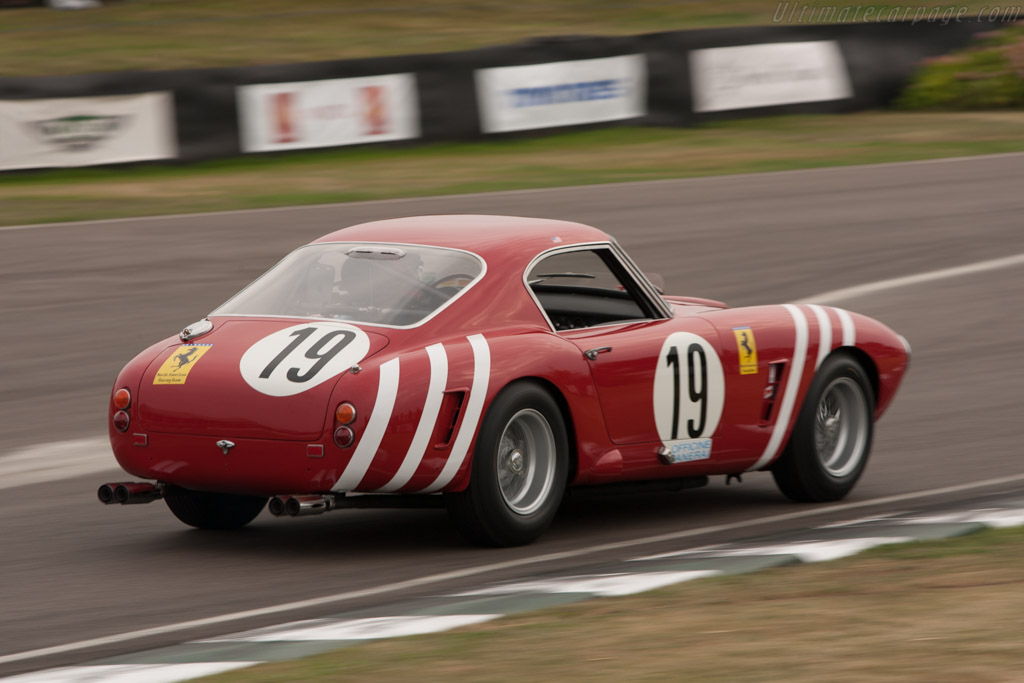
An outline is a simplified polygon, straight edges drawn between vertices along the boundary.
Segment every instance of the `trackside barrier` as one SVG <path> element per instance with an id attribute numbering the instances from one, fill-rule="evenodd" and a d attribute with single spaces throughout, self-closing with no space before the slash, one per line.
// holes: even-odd
<path id="1" fill-rule="evenodd" d="M 607 126 L 623 122 L 659 126 L 689 126 L 703 121 L 792 113 L 839 113 L 889 105 L 922 60 L 965 46 L 974 34 L 997 26 L 986 22 L 782 25 L 679 31 L 620 37 L 567 36 L 460 52 L 247 67 L 149 72 L 127 71 L 34 78 L 0 78 L 0 170 L 165 160 L 192 161 L 252 153 L 383 142 L 466 141 L 489 135 L 528 135 L 575 126 Z"/>

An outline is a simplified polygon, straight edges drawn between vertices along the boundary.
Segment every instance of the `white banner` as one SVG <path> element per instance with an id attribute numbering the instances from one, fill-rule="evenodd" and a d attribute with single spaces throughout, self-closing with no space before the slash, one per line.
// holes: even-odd
<path id="1" fill-rule="evenodd" d="M 399 140 L 420 137 L 418 108 L 415 74 L 393 74 L 367 77 L 240 86 L 237 90 L 242 149 L 246 152 L 258 152 L 313 148 Z"/>
<path id="2" fill-rule="evenodd" d="M 640 117 L 646 113 L 646 64 L 644 54 L 520 66 L 479 69 L 475 74 L 477 97 L 483 133 L 492 133 L 575 125 Z"/>
<path id="3" fill-rule="evenodd" d="M 168 91 L 132 95 L 0 101 L 0 169 L 84 166 L 171 158 L 178 155 L 173 113 L 173 97 Z"/>
<path id="4" fill-rule="evenodd" d="M 810 41 L 804 42 L 763 44 L 693 50 L 689 56 L 694 112 L 710 112 L 850 98 L 853 93 L 844 59 L 836 41 Z"/>

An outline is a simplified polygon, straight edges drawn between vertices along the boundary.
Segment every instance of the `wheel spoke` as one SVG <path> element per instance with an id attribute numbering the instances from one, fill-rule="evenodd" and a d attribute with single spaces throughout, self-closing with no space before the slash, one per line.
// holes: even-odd
<path id="1" fill-rule="evenodd" d="M 543 504 L 550 492 L 555 473 L 556 453 L 553 433 L 549 424 L 542 414 L 532 409 L 524 409 L 515 414 L 506 426 L 499 443 L 497 458 L 497 475 L 499 491 L 507 506 L 516 514 L 525 515 L 532 513 Z"/>
<path id="2" fill-rule="evenodd" d="M 827 472 L 833 476 L 842 477 L 855 469 L 865 455 L 870 416 L 862 389 L 849 377 L 839 377 L 830 384 L 823 393 L 816 410 L 814 440 L 818 458 Z"/>

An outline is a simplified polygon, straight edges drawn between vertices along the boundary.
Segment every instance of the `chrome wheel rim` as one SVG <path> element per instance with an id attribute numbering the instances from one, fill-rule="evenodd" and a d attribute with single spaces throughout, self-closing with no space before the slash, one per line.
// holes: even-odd
<path id="1" fill-rule="evenodd" d="M 499 490 L 507 507 L 518 515 L 528 515 L 539 509 L 548 498 L 554 481 L 556 457 L 555 439 L 549 423 L 541 413 L 532 409 L 525 409 L 516 413 L 507 424 L 499 441 L 497 457 L 497 474 Z"/>
<path id="2" fill-rule="evenodd" d="M 825 471 L 833 477 L 843 477 L 854 471 L 863 459 L 867 442 L 870 417 L 866 399 L 860 386 L 852 378 L 840 377 L 832 381 L 825 389 L 818 404 L 815 417 L 815 445 L 818 458 Z"/>

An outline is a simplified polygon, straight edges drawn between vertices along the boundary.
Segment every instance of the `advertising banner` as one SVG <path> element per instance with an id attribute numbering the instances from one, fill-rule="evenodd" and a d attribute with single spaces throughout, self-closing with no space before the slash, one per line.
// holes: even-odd
<path id="1" fill-rule="evenodd" d="M 337 146 L 400 140 L 420 137 L 419 112 L 415 75 L 407 73 L 354 78 L 238 86 L 237 91 L 241 145 L 244 152 L 262 152 Z"/>
<path id="2" fill-rule="evenodd" d="M 0 170 L 12 169 L 86 166 L 172 158 L 178 156 L 173 111 L 173 97 L 168 91 L 132 95 L 24 100 L 0 100 Z"/>
<path id="3" fill-rule="evenodd" d="M 480 69 L 475 72 L 477 97 L 481 120 L 481 128 L 484 133 L 496 133 L 603 122 L 641 117 L 646 114 L 646 64 L 644 54 L 530 65 Z"/>
<path id="4" fill-rule="evenodd" d="M 846 65 L 838 44 L 834 41 L 808 41 L 801 42 L 761 44 L 693 50 L 689 55 L 694 112 L 712 112 L 851 98 L 853 93 Z"/>

